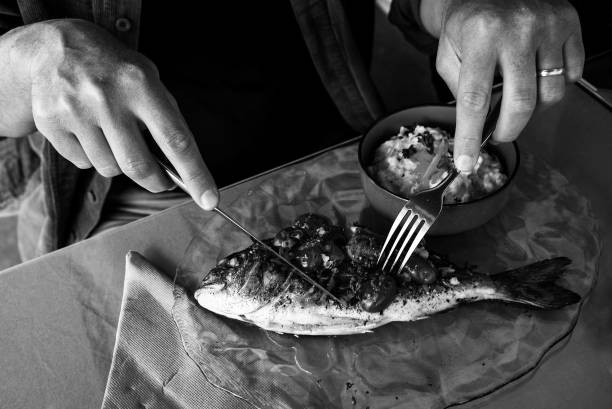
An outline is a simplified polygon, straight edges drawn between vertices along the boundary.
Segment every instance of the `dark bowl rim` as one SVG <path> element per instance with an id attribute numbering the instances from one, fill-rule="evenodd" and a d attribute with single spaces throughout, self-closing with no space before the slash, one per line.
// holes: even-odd
<path id="1" fill-rule="evenodd" d="M 364 159 L 362 153 L 363 149 L 363 145 L 367 135 L 371 132 L 373 128 L 389 117 L 407 110 L 418 108 L 425 108 L 429 107 L 434 108 L 445 108 L 456 109 L 455 105 L 437 104 L 427 104 L 423 105 L 417 105 L 401 109 L 388 114 L 374 121 L 363 134 L 359 141 L 358 152 L 358 161 L 361 169 L 366 176 L 374 185 L 390 194 L 394 197 L 404 201 L 410 200 L 408 198 L 400 196 L 382 186 L 372 178 L 364 164 Z M 455 203 L 446 203 L 442 206 L 449 207 L 453 207 L 458 208 L 464 206 L 471 205 L 478 202 L 492 197 L 503 191 L 509 186 L 516 175 L 520 166 L 521 161 L 520 152 L 517 141 L 511 141 L 516 155 L 516 163 L 513 170 L 504 184 L 500 188 L 489 193 L 484 196 L 478 198 L 467 202 Z"/>

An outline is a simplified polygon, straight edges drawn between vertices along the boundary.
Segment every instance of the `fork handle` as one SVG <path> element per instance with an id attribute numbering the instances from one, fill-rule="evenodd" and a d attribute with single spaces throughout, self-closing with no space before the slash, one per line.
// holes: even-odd
<path id="1" fill-rule="evenodd" d="M 441 190 L 445 192 L 446 188 L 451 184 L 458 175 L 459 171 L 453 166 L 449 172 L 449 175 L 438 184 L 435 188 L 438 192 L 439 191 Z"/>
<path id="2" fill-rule="evenodd" d="M 497 123 L 501 109 L 501 98 L 499 98 L 491 108 L 491 109 L 485 120 L 483 128 L 483 136 L 481 144 L 481 148 L 483 148 L 490 138 L 496 128 Z"/>

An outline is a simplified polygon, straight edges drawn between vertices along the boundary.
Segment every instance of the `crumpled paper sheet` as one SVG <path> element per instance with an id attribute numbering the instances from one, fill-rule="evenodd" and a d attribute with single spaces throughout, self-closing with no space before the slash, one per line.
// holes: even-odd
<path id="1" fill-rule="evenodd" d="M 202 380 L 223 388 L 260 408 L 390 408 L 395 407 L 440 408 L 480 397 L 520 377 L 535 367 L 546 352 L 571 332 L 579 315 L 581 304 L 554 311 L 539 311 L 520 306 L 497 303 L 481 303 L 466 305 L 421 321 L 386 325 L 369 334 L 331 337 L 298 337 L 267 332 L 251 325 L 213 314 L 199 307 L 192 296 L 197 284 L 218 259 L 249 244 L 249 240 L 219 217 L 201 226 L 201 235 L 194 238 L 177 273 L 173 313 L 187 353 L 199 365 L 206 378 Z M 549 257 L 563 255 L 573 259 L 572 268 L 561 283 L 585 297 L 595 283 L 600 249 L 596 223 L 586 199 L 560 174 L 532 156 L 523 154 L 522 163 L 508 204 L 498 216 L 482 227 L 459 235 L 427 239 L 428 246 L 449 256 L 454 262 L 476 264 L 482 272 L 498 272 Z M 361 189 L 355 144 L 322 155 L 274 175 L 229 207 L 230 213 L 263 237 L 269 237 L 300 214 L 309 211 L 325 214 L 335 221 L 349 225 L 358 220 L 383 233 L 387 225 L 369 208 Z"/>

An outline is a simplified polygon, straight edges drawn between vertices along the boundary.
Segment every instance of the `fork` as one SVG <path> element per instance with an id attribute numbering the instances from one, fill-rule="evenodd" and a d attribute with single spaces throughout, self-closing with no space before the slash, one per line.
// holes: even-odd
<path id="1" fill-rule="evenodd" d="M 419 192 L 407 201 L 396 217 L 386 238 L 377 261 L 377 267 L 382 263 L 382 270 L 389 266 L 386 272 L 391 273 L 398 264 L 398 260 L 402 260 L 397 272 L 402 270 L 420 242 L 441 213 L 444 195 L 448 186 L 453 182 L 460 172 L 453 166 L 448 175 L 439 184 L 432 188 Z M 483 138 L 481 144 L 481 150 L 494 132 L 501 108 L 500 97 L 492 107 L 485 121 L 483 129 Z M 389 265 L 389 261 L 394 257 L 393 262 Z M 392 244 L 388 249 L 390 242 Z"/>

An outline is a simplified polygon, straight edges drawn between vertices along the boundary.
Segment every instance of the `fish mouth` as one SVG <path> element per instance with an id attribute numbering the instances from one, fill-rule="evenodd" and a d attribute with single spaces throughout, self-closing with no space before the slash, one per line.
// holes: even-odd
<path id="1" fill-rule="evenodd" d="M 245 314 L 251 313 L 260 309 L 267 304 L 261 302 L 256 299 L 244 296 L 240 294 L 228 292 L 225 284 L 219 283 L 215 283 L 201 287 L 193 294 L 199 304 L 203 307 L 214 313 L 238 319 L 242 319 Z"/>
<path id="2" fill-rule="evenodd" d="M 204 290 L 210 293 L 217 293 L 224 290 L 226 288 L 226 284 L 222 282 L 213 282 L 215 281 L 208 282 L 204 281 L 200 286 L 200 290 Z"/>

